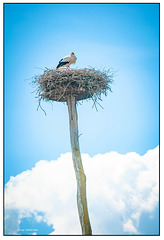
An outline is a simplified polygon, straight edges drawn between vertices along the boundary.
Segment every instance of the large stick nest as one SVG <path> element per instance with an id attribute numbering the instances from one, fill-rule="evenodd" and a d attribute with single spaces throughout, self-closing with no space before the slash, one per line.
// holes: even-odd
<path id="1" fill-rule="evenodd" d="M 63 102 L 67 102 L 67 97 L 71 95 L 75 96 L 76 101 L 87 99 L 91 99 L 94 101 L 94 105 L 98 100 L 101 100 L 101 96 L 103 93 L 106 97 L 108 91 L 111 91 L 111 84 L 113 80 L 113 74 L 109 69 L 108 71 L 102 70 L 98 70 L 85 68 L 85 69 L 60 70 L 50 69 L 46 69 L 42 75 L 38 75 L 34 77 L 34 81 L 33 82 L 35 86 L 37 86 L 36 92 L 39 99 L 39 104 L 41 100 L 47 100 Z"/>

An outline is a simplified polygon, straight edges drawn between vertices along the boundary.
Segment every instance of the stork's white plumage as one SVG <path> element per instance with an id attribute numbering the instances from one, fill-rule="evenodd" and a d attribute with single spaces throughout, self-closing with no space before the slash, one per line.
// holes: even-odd
<path id="1" fill-rule="evenodd" d="M 72 51 L 69 56 L 66 56 L 60 60 L 58 65 L 57 65 L 56 69 L 59 69 L 63 67 L 68 67 L 72 64 L 75 63 L 77 58 L 76 57 L 74 53 Z"/>

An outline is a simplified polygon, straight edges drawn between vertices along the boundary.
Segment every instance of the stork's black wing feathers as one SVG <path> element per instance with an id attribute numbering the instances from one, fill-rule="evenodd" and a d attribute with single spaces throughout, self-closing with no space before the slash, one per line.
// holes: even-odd
<path id="1" fill-rule="evenodd" d="M 63 58 L 58 62 L 60 63 L 63 59 Z"/>
<path id="2" fill-rule="evenodd" d="M 62 61 L 62 58 L 59 62 L 59 63 L 56 68 L 56 69 L 67 64 L 68 63 L 70 63 L 68 61 L 64 62 L 60 62 Z"/>

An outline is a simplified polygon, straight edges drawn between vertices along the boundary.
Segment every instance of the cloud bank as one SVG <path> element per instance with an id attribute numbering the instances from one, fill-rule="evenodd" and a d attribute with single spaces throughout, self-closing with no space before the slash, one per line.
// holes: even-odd
<path id="1" fill-rule="evenodd" d="M 82 154 L 82 157 L 85 173 L 87 177 L 87 191 L 88 207 L 93 234 L 101 235 L 138 234 L 143 234 L 138 230 L 142 214 L 147 213 L 152 216 L 155 209 L 158 205 L 159 199 L 159 146 L 151 151 L 150 149 L 143 157 L 133 151 L 124 155 L 114 152 L 103 154 L 99 154 L 91 157 L 87 154 Z M 81 230 L 78 215 L 76 200 L 76 180 L 71 157 L 71 153 L 66 153 L 56 160 L 49 161 L 43 160 L 37 162 L 34 168 L 23 172 L 14 177 L 11 177 L 5 188 L 5 235 L 15 235 L 19 230 L 19 226 L 22 218 L 34 215 L 37 222 L 43 221 L 53 226 L 54 230 L 51 234 L 56 235 L 66 235 L 81 234 Z M 30 234 L 36 234 L 35 232 Z"/>

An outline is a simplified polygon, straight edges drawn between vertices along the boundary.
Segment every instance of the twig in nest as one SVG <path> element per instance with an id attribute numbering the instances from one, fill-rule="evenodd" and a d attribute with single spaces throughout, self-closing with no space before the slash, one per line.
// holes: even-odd
<path id="1" fill-rule="evenodd" d="M 42 107 L 40 103 L 41 102 L 41 98 L 38 102 L 37 112 L 40 106 L 41 110 L 45 113 L 46 116 L 46 113 L 44 109 Z"/>

